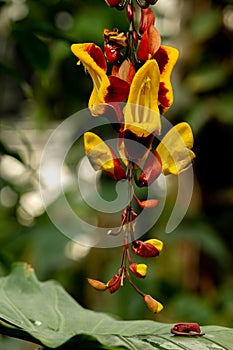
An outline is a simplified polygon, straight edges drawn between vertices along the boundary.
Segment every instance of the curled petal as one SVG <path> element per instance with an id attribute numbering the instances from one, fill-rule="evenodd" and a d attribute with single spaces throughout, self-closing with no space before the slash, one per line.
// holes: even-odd
<path id="1" fill-rule="evenodd" d="M 146 137 L 154 132 L 160 133 L 161 126 L 160 113 L 158 107 L 158 95 L 160 80 L 160 74 L 158 65 L 156 60 L 152 59 L 145 62 L 145 63 L 136 73 L 134 77 L 131 85 L 127 103 L 124 109 L 124 115 L 125 119 L 124 130 L 129 130 L 135 134 L 140 137 Z"/>
<path id="2" fill-rule="evenodd" d="M 114 179 L 117 180 L 125 179 L 126 177 L 125 172 L 120 162 L 116 156 L 113 151 L 100 137 L 95 134 L 91 132 L 86 132 L 84 135 L 84 148 L 90 162 L 95 170 L 103 170 Z"/>
<path id="3" fill-rule="evenodd" d="M 80 61 L 91 76 L 93 83 L 93 89 L 89 101 L 88 105 L 91 110 L 92 115 L 96 116 L 100 115 L 104 113 L 106 108 L 104 103 L 115 102 L 121 102 L 127 99 L 129 92 L 129 84 L 125 81 L 117 77 L 108 77 L 106 73 L 107 68 L 105 59 L 103 53 L 99 47 L 92 43 L 86 43 L 82 44 L 73 44 L 71 47 L 72 52 L 78 57 Z"/>
<path id="4" fill-rule="evenodd" d="M 123 32 L 119 33 L 117 28 L 116 27 L 113 31 L 107 30 L 109 29 L 104 29 L 103 36 L 104 34 L 104 50 L 106 58 L 109 63 L 113 63 L 117 61 L 123 56 L 121 52 L 121 49 L 127 46 L 127 39 Z"/>
<path id="5" fill-rule="evenodd" d="M 123 48 L 127 46 L 127 39 L 124 33 L 123 32 L 119 33 L 118 29 L 116 27 L 113 31 L 107 30 L 109 29 L 104 29 L 104 32 L 103 32 L 105 43 L 112 45 L 115 45 L 116 47 Z"/>
<path id="6" fill-rule="evenodd" d="M 158 31 L 154 26 L 150 26 L 150 28 L 148 30 L 149 47 L 149 51 L 152 58 L 153 58 L 155 54 L 158 50 L 161 44 L 161 39 L 160 35 Z"/>
<path id="7" fill-rule="evenodd" d="M 153 257 L 158 256 L 163 247 L 163 243 L 159 240 L 155 239 L 151 239 L 144 242 L 137 240 L 139 241 L 132 242 L 132 249 L 135 254 L 146 258 L 147 257 Z"/>
<path id="8" fill-rule="evenodd" d="M 153 313 L 157 313 L 161 311 L 163 309 L 163 305 L 157 301 L 149 295 L 145 295 L 143 298 L 144 302 L 146 303 L 148 307 Z"/>
<path id="9" fill-rule="evenodd" d="M 171 83 L 170 79 L 173 68 L 178 58 L 179 53 L 178 50 L 172 47 L 168 46 L 161 46 L 154 56 L 159 66 L 160 72 L 161 74 L 160 81 L 159 100 L 161 113 L 163 114 L 169 109 L 173 102 L 173 92 Z"/>
<path id="10" fill-rule="evenodd" d="M 87 280 L 90 285 L 94 288 L 99 291 L 105 291 L 107 289 L 107 285 L 100 281 L 89 278 Z"/>
<path id="11" fill-rule="evenodd" d="M 133 263 L 131 264 L 130 264 L 129 268 L 132 273 L 136 276 L 140 278 L 145 278 L 147 270 L 147 265 L 143 264 L 139 264 Z"/>
<path id="12" fill-rule="evenodd" d="M 191 150 L 193 146 L 193 136 L 191 128 L 188 123 L 184 122 L 178 124 L 169 130 L 160 143 L 157 147 L 156 150 L 159 155 L 162 162 L 162 170 L 165 175 L 172 174 L 177 175 L 186 170 L 192 165 L 192 161 L 195 155 Z"/>
<path id="13" fill-rule="evenodd" d="M 103 104 L 105 101 L 105 97 L 107 93 L 107 89 L 110 84 L 110 82 L 106 74 L 106 62 L 103 53 L 99 47 L 92 43 L 86 43 L 82 44 L 74 44 L 70 47 L 75 56 L 77 56 L 84 67 L 88 72 L 90 74 L 93 81 L 93 90 L 89 102 L 89 107 L 91 107 L 99 104 Z M 93 115 L 96 115 L 94 111 L 93 110 Z"/>

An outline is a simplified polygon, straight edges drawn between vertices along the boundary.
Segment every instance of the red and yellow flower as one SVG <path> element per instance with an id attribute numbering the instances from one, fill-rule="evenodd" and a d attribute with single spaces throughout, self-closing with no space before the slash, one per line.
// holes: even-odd
<path id="1" fill-rule="evenodd" d="M 161 115 L 165 114 L 173 103 L 173 91 L 171 81 L 172 70 L 178 58 L 178 51 L 173 47 L 161 45 L 161 37 L 155 26 L 155 16 L 149 5 L 155 4 L 158 0 L 135 1 L 141 9 L 141 16 L 138 33 L 135 26 L 136 12 L 133 1 L 121 0 L 104 0 L 111 7 L 115 7 L 120 10 L 126 7 L 126 14 L 130 24 L 129 31 L 125 34 L 116 29 L 112 31 L 105 29 L 103 33 L 104 37 L 104 52 L 96 45 L 92 43 L 72 44 L 71 50 L 92 78 L 93 86 L 88 105 L 93 116 L 104 115 L 119 126 L 113 125 L 117 135 L 117 151 L 113 150 L 108 141 L 102 140 L 97 134 L 90 132 L 84 133 L 84 146 L 87 157 L 95 170 L 102 170 L 116 181 L 127 179 L 129 198 L 128 203 L 121 215 L 121 227 L 115 232 L 109 230 L 108 234 L 117 235 L 124 231 L 124 247 L 121 265 L 118 271 L 106 284 L 94 279 L 87 280 L 97 290 L 113 293 L 120 289 L 126 279 L 141 296 L 150 310 L 156 313 L 162 311 L 163 305 L 149 295 L 142 292 L 131 279 L 131 273 L 138 278 L 145 278 L 147 271 L 146 264 L 132 262 L 131 251 L 136 255 L 144 258 L 157 257 L 163 249 L 163 242 L 157 239 L 151 239 L 144 241 L 136 240 L 134 236 L 137 216 L 134 210 L 133 199 L 143 210 L 155 207 L 158 203 L 157 199 L 138 200 L 134 190 L 135 184 L 140 187 L 151 185 L 160 175 L 178 175 L 190 167 L 195 156 L 193 150 L 193 136 L 192 131 L 188 123 L 180 123 L 170 129 L 155 148 L 155 138 L 162 133 Z M 130 236 L 131 242 L 131 250 L 128 241 Z"/>
<path id="2" fill-rule="evenodd" d="M 92 43 L 86 43 L 82 44 L 74 44 L 70 47 L 75 56 L 77 56 L 79 60 L 78 64 L 82 63 L 84 67 L 88 72 L 91 76 L 93 83 L 93 89 L 88 104 L 94 116 L 101 115 L 104 111 L 103 104 L 111 102 L 121 102 L 126 100 L 128 96 L 129 90 L 129 84 L 124 80 L 112 75 L 108 77 L 106 73 L 107 69 L 106 61 L 103 53 L 101 49 L 96 45 Z"/>

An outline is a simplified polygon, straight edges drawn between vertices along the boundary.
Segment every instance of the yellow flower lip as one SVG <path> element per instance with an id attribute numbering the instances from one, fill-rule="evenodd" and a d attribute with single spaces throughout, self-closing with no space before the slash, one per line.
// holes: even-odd
<path id="1" fill-rule="evenodd" d="M 155 55 L 155 59 L 157 60 L 160 70 L 160 78 L 159 101 L 159 106 L 161 113 L 161 114 L 165 114 L 173 103 L 173 94 L 172 85 L 170 80 L 172 71 L 175 64 L 178 58 L 179 54 L 178 50 L 172 47 L 168 46 L 161 45 L 161 46 Z"/>
<path id="2" fill-rule="evenodd" d="M 159 135 L 161 129 L 161 125 L 160 114 L 158 106 L 158 96 L 160 80 L 160 73 L 158 65 L 156 60 L 152 59 L 145 62 L 145 63 L 136 73 L 132 81 L 129 94 L 127 103 L 124 109 L 124 119 L 125 117 L 124 131 L 129 130 L 136 134 L 137 136 L 142 137 L 146 137 L 150 134 L 156 131 Z"/>
<path id="3" fill-rule="evenodd" d="M 106 73 L 106 62 L 102 51 L 99 47 L 92 43 L 86 43 L 82 44 L 75 44 L 71 45 L 71 50 L 74 54 L 74 55 L 78 57 L 80 61 L 91 76 L 93 83 L 93 90 L 90 97 L 88 106 L 92 109 L 92 115 L 98 115 L 102 111 L 95 111 L 94 107 L 105 103 L 105 97 L 107 94 L 107 89 L 110 85 L 110 82 Z M 104 108 L 102 106 L 101 110 Z"/>
<path id="4" fill-rule="evenodd" d="M 176 125 L 170 129 L 161 141 L 156 150 L 159 155 L 162 162 L 162 170 L 165 175 L 172 174 L 177 175 L 188 169 L 192 165 L 192 161 L 195 157 L 194 152 L 190 150 L 193 146 L 193 135 L 192 130 L 188 123 L 183 122 Z"/>

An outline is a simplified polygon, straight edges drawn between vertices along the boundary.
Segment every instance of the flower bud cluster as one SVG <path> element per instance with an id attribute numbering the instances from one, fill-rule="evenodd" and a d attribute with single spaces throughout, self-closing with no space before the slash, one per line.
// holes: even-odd
<path id="1" fill-rule="evenodd" d="M 163 308 L 162 304 L 154 299 L 153 297 L 141 291 L 135 284 L 131 278 L 130 273 L 132 273 L 135 277 L 143 279 L 146 277 L 147 271 L 147 265 L 143 263 L 137 263 L 133 262 L 130 254 L 127 237 L 125 239 L 123 257 L 121 266 L 118 271 L 106 284 L 100 281 L 93 279 L 89 278 L 87 279 L 90 285 L 94 288 L 99 291 L 104 291 L 108 290 L 112 294 L 119 290 L 124 284 L 126 278 L 139 295 L 141 295 L 148 308 L 154 313 L 160 312 Z M 133 252 L 137 255 L 145 258 L 158 256 L 163 247 L 163 243 L 156 239 L 151 239 L 144 242 L 139 240 L 133 242 L 131 246 Z"/>

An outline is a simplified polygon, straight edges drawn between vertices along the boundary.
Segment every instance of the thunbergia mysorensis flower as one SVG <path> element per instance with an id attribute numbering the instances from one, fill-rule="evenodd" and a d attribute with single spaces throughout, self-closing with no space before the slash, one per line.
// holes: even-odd
<path id="1" fill-rule="evenodd" d="M 141 297 L 150 310 L 155 313 L 160 312 L 163 308 L 162 304 L 149 295 L 138 288 L 131 277 L 146 278 L 147 270 L 147 264 L 137 262 L 131 257 L 152 258 L 159 256 L 163 248 L 163 242 L 155 238 L 144 241 L 135 238 L 135 230 L 137 223 L 137 213 L 135 207 L 139 207 L 143 210 L 149 210 L 158 204 L 158 199 L 154 198 L 140 200 L 136 194 L 136 187 L 149 187 L 161 174 L 165 176 L 170 174 L 177 175 L 185 171 L 190 167 L 195 156 L 192 150 L 193 144 L 193 135 L 190 126 L 185 122 L 179 123 L 164 133 L 160 115 L 164 115 L 173 103 L 173 92 L 171 82 L 171 76 L 173 68 L 178 58 L 178 51 L 173 47 L 161 45 L 161 37 L 155 26 L 155 16 L 149 6 L 155 4 L 158 0 L 104 0 L 111 7 L 115 7 L 119 10 L 126 9 L 126 16 L 129 22 L 129 30 L 125 33 L 120 31 L 116 28 L 112 30 L 103 29 L 104 45 L 104 51 L 93 43 L 81 43 L 72 45 L 71 50 L 92 78 L 93 86 L 88 105 L 93 116 L 105 115 L 113 123 L 113 129 L 117 136 L 117 144 L 114 150 L 108 141 L 103 139 L 93 132 L 89 131 L 84 134 L 84 146 L 86 154 L 93 168 L 97 171 L 103 171 L 115 181 L 128 181 L 128 202 L 121 215 L 121 226 L 115 231 L 110 229 L 106 234 L 114 236 L 122 234 L 123 255 L 119 269 L 106 283 L 88 277 L 89 284 L 97 290 L 115 293 L 122 287 L 126 279 Z M 136 6 L 140 6 L 140 16 L 138 29 L 136 25 Z M 158 143 L 157 137 L 162 131 L 163 136 Z"/>

